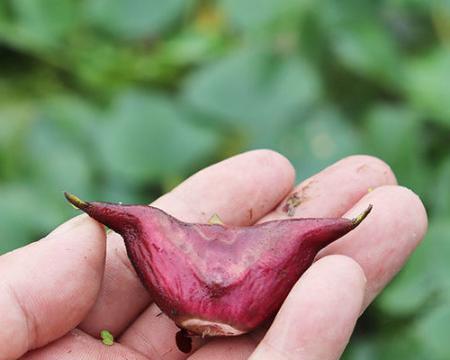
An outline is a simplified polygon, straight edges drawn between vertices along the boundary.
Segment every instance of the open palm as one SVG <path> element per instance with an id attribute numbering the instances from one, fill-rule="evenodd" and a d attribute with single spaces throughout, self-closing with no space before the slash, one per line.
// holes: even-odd
<path id="1" fill-rule="evenodd" d="M 266 150 L 258 150 L 239 155 L 202 170 L 151 204 L 182 220 L 190 222 L 205 222 L 216 212 L 226 224 L 245 225 L 287 217 L 283 200 L 295 191 L 301 203 L 295 210 L 295 217 L 354 217 L 370 204 L 374 206 L 372 213 L 357 229 L 322 250 L 317 260 L 295 285 L 273 322 L 249 334 L 237 337 L 208 339 L 195 338 L 191 354 L 180 353 L 175 344 L 175 333 L 179 330 L 170 319 L 161 313 L 139 281 L 127 257 L 122 239 L 112 232 L 106 236 L 103 227 L 84 214 L 62 225 L 42 240 L 0 257 L 0 360 L 23 358 L 27 360 L 147 359 L 303 359 L 337 359 L 342 354 L 360 314 L 399 270 L 423 237 L 427 226 L 427 215 L 419 198 L 409 190 L 396 185 L 396 180 L 388 166 L 378 159 L 367 156 L 353 156 L 342 160 L 294 188 L 295 173 L 291 164 L 279 154 Z M 98 338 L 102 329 L 108 329 L 117 338 L 114 346 L 105 346 Z"/>

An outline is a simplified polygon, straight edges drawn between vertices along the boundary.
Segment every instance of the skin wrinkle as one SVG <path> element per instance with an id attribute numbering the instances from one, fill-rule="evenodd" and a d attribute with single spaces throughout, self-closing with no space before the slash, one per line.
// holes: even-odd
<path id="1" fill-rule="evenodd" d="M 137 337 L 142 340 L 140 341 L 144 344 L 149 347 L 150 347 L 151 351 L 151 359 L 153 360 L 155 355 L 156 357 L 157 355 L 158 360 L 163 360 L 164 353 L 162 356 L 159 352 L 158 352 L 152 341 L 146 337 L 143 333 L 135 329 L 131 335 L 134 339 L 135 341 L 135 337 Z M 149 356 L 145 352 L 138 350 L 134 350 L 137 351 L 144 356 L 148 357 Z M 119 341 L 120 343 L 120 338 Z"/>
<path id="2" fill-rule="evenodd" d="M 163 360 L 163 358 L 156 349 L 152 342 L 147 341 L 147 339 L 142 333 L 135 331 L 132 336 L 135 336 L 141 339 L 144 344 L 148 345 L 151 349 L 151 357 L 150 357 L 145 353 L 141 350 L 137 349 L 132 349 L 128 346 L 124 345 L 126 348 L 136 352 L 149 359 L 154 360 Z M 119 344 L 120 342 L 120 338 L 118 342 Z"/>
<path id="3" fill-rule="evenodd" d="M 52 360 L 60 359 L 62 354 L 66 360 L 65 354 L 75 354 L 70 356 L 70 360 L 75 359 L 84 359 L 88 360 L 97 359 L 101 360 L 108 359 L 115 360 L 122 359 L 126 360 L 139 359 L 153 360 L 154 358 L 150 358 L 138 351 L 122 345 L 118 342 L 115 343 L 120 346 L 120 350 L 113 346 L 109 347 L 102 344 L 100 340 L 78 329 L 75 329 L 49 346 L 51 347 L 59 344 L 59 348 L 54 353 L 59 355 L 58 358 L 51 358 Z M 45 347 L 44 349 L 28 352 L 23 358 L 23 360 L 49 360 Z M 80 355 L 79 349 L 83 348 L 83 353 Z"/>
<path id="4" fill-rule="evenodd" d="M 26 342 L 24 348 L 28 349 L 33 348 L 36 343 L 37 335 L 37 331 L 38 333 L 36 322 L 34 316 L 28 312 L 27 308 L 23 304 L 20 297 L 17 294 L 15 290 L 11 284 L 7 284 L 7 289 L 12 299 L 14 304 L 16 304 L 19 311 L 22 316 L 22 320 L 25 324 L 27 334 L 24 338 Z M 30 326 L 30 322 L 32 323 Z"/>
<path id="5" fill-rule="evenodd" d="M 270 341 L 264 343 L 264 347 L 270 348 L 272 350 L 271 352 L 271 356 L 273 355 L 272 352 L 274 351 L 280 359 L 293 360 L 298 359 L 298 353 L 296 353 L 295 358 L 293 357 L 291 357 L 291 353 L 289 353 L 281 349 L 275 345 Z"/>

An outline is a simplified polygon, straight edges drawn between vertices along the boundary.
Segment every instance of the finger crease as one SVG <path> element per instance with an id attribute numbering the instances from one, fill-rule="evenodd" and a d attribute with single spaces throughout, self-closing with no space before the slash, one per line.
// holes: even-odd
<path id="1" fill-rule="evenodd" d="M 11 285 L 8 285 L 8 289 L 14 303 L 17 304 L 17 307 L 22 317 L 25 324 L 26 330 L 26 349 L 30 350 L 34 348 L 37 341 L 38 335 L 38 328 L 36 319 L 34 315 L 27 308 L 24 304 L 20 296 L 19 296 Z"/>
<path id="2" fill-rule="evenodd" d="M 162 360 L 165 354 L 161 355 L 157 350 L 152 341 L 141 332 L 133 328 L 133 332 L 132 336 L 136 338 L 139 338 L 144 345 L 145 343 L 148 347 L 151 353 L 151 359 L 155 359 L 156 360 L 155 357 L 157 357 L 157 360 Z M 131 349 L 138 352 L 143 355 L 147 357 L 149 357 L 149 355 L 146 350 L 145 353 L 141 350 L 136 349 L 136 347 L 132 347 L 128 345 L 124 345 Z"/>
<path id="3" fill-rule="evenodd" d="M 273 344 L 267 341 L 266 341 L 262 343 L 263 345 L 264 346 L 268 348 L 277 355 L 278 355 L 282 358 L 287 360 L 294 359 L 293 354 L 281 349 Z"/>

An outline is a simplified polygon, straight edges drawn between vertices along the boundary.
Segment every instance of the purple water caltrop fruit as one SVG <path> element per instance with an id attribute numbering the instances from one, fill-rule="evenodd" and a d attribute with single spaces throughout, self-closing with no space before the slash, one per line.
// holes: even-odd
<path id="1" fill-rule="evenodd" d="M 211 224 L 185 223 L 155 207 L 143 205 L 127 205 L 98 202 L 85 202 L 73 195 L 65 193 L 67 200 L 81 210 L 121 235 L 124 239 L 128 255 L 140 279 L 151 295 L 153 300 L 183 331 L 186 336 L 198 335 L 205 336 L 228 336 L 239 335 L 250 331 L 275 314 L 297 280 L 312 263 L 317 253 L 324 247 L 347 233 L 359 225 L 372 209 L 371 205 L 360 215 L 354 219 L 336 218 L 316 218 L 275 220 L 251 226 L 228 226 L 217 223 Z"/>

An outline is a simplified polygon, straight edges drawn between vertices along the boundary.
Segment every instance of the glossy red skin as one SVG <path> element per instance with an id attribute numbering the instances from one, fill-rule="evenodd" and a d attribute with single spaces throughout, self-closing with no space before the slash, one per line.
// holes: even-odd
<path id="1" fill-rule="evenodd" d="M 312 263 L 318 251 L 356 227 L 355 221 L 343 218 L 323 219 L 292 219 L 268 222 L 248 227 L 233 227 L 218 225 L 184 223 L 154 207 L 138 205 L 123 205 L 91 202 L 81 208 L 87 213 L 123 236 L 129 257 L 142 281 L 159 307 L 180 326 L 184 320 L 194 318 L 227 324 L 243 332 L 248 332 L 276 313 L 292 287 L 302 274 Z M 204 329 L 188 328 L 191 332 L 202 334 Z"/>

